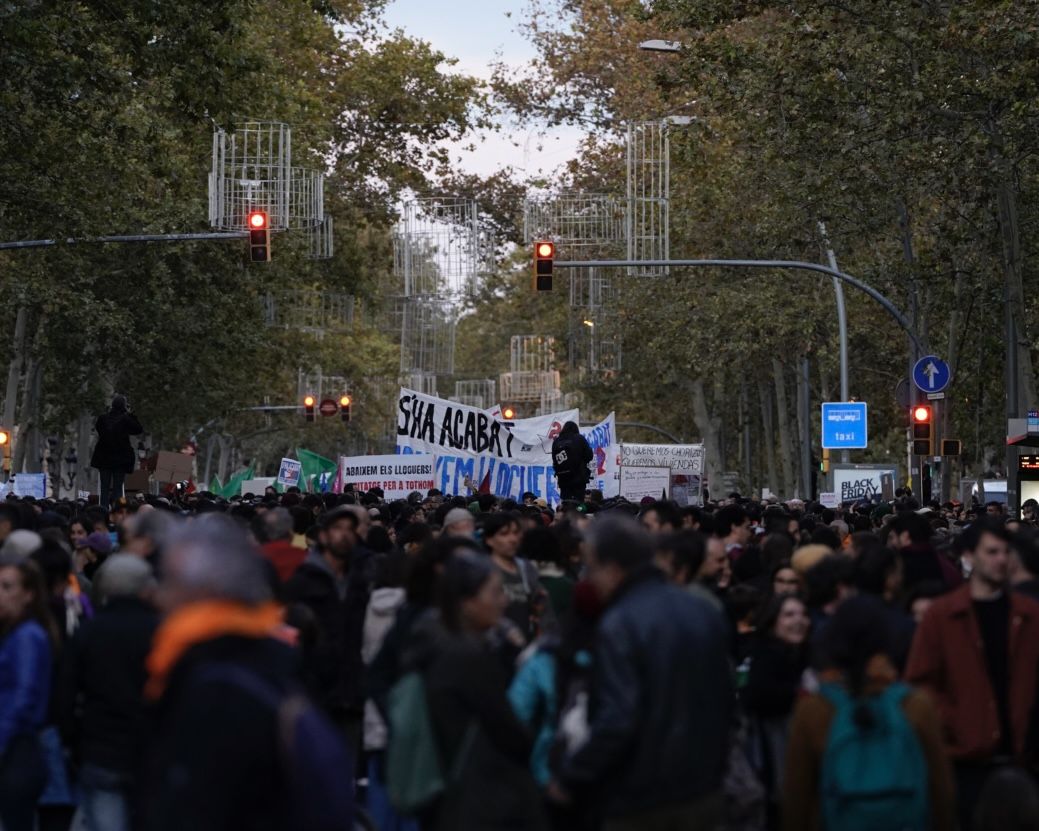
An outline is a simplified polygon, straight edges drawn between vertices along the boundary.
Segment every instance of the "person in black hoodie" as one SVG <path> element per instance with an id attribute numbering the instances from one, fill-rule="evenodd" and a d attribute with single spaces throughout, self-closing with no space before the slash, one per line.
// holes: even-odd
<path id="1" fill-rule="evenodd" d="M 82 810 L 87 831 L 128 831 L 131 827 L 131 795 L 143 750 L 146 726 L 144 684 L 147 676 L 145 663 L 158 622 L 158 613 L 146 599 L 155 589 L 151 567 L 141 558 L 127 553 L 110 557 L 99 571 L 98 592 L 103 604 L 96 617 L 83 625 L 72 638 L 65 653 L 55 704 L 63 738 L 80 767 L 80 779 L 83 789 Z"/>
<path id="2" fill-rule="evenodd" d="M 98 437 L 91 459 L 91 467 L 98 469 L 100 476 L 100 506 L 108 510 L 113 499 L 122 496 L 125 476 L 134 470 L 136 455 L 130 443 L 130 437 L 144 432 L 142 425 L 130 410 L 127 398 L 123 395 L 114 395 L 110 410 L 96 419 L 95 427 Z"/>
<path id="3" fill-rule="evenodd" d="M 312 695 L 321 703 L 333 721 L 343 729 L 351 750 L 359 749 L 362 735 L 364 702 L 364 664 L 362 658 L 364 620 L 374 581 L 376 556 L 358 541 L 359 518 L 352 506 L 342 505 L 320 516 L 318 543 L 284 586 L 283 597 L 286 604 L 300 604 L 308 608 L 317 622 L 317 641 L 306 655 L 304 669 Z"/>
<path id="4" fill-rule="evenodd" d="M 586 486 L 591 477 L 588 465 L 594 459 L 594 454 L 587 440 L 582 436 L 576 423 L 569 421 L 564 424 L 558 437 L 554 439 L 551 451 L 554 470 L 558 481 L 561 498 L 565 501 L 570 499 L 581 503 L 584 499 Z"/>

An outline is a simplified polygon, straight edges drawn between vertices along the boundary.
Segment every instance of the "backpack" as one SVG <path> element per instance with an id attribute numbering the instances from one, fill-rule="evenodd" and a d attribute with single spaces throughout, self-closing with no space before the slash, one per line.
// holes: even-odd
<path id="1" fill-rule="evenodd" d="M 424 678 L 419 672 L 410 672 L 402 677 L 390 691 L 388 699 L 388 737 L 385 773 L 387 790 L 391 804 L 399 812 L 406 815 L 414 813 L 441 794 L 446 785 L 440 756 L 429 709 Z"/>
<path id="2" fill-rule="evenodd" d="M 854 699 L 838 684 L 823 684 L 820 691 L 836 708 L 822 762 L 820 789 L 821 812 L 825 831 L 925 831 L 929 826 L 928 771 L 920 744 L 900 705 L 911 689 L 901 683 L 890 686 L 878 696 Z M 860 727 L 854 719 L 859 707 L 866 707 L 873 718 L 872 727 Z"/>
<path id="3" fill-rule="evenodd" d="M 578 471 L 578 461 L 572 441 L 568 438 L 558 438 L 552 449 L 552 459 L 557 479 L 567 479 L 573 477 Z"/>
<path id="4" fill-rule="evenodd" d="M 353 828 L 355 818 L 354 803 L 354 765 L 339 731 L 302 691 L 290 690 L 286 693 L 253 671 L 237 665 L 221 664 L 206 667 L 200 674 L 200 680 L 223 680 L 247 692 L 276 713 L 279 766 L 288 785 L 289 825 L 295 831 L 336 831 Z"/>

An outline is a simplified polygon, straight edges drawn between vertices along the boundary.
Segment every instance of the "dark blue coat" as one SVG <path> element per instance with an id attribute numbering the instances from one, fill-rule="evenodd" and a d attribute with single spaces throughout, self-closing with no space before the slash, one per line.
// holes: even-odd
<path id="1" fill-rule="evenodd" d="M 655 570 L 648 569 L 625 583 L 602 618 L 598 634 L 591 695 L 589 740 L 564 763 L 560 779 L 570 789 L 594 788 L 606 818 L 623 817 L 690 802 L 721 790 L 734 697 L 728 650 L 728 631 L 722 616 L 705 601 L 667 583 Z"/>

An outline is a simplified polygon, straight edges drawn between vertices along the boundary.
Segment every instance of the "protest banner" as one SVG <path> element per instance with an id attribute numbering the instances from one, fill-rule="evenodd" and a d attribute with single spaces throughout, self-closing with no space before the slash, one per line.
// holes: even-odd
<path id="1" fill-rule="evenodd" d="M 487 457 L 510 463 L 543 464 L 550 452 L 552 440 L 557 436 L 566 421 L 579 422 L 579 411 L 574 409 L 539 417 L 515 420 L 508 426 L 487 411 L 402 388 L 398 400 L 397 453 L 421 453 Z"/>
<path id="2" fill-rule="evenodd" d="M 492 494 L 519 499 L 526 491 L 555 505 L 561 499 L 551 460 L 551 443 L 567 421 L 579 422 L 579 411 L 570 410 L 527 419 L 517 419 L 507 425 L 494 419 L 493 410 L 480 410 L 402 388 L 398 418 L 397 453 L 404 455 L 432 453 L 436 456 L 434 486 L 449 495 L 467 494 L 467 480 L 477 487 L 488 478 Z M 615 418 L 612 412 L 605 420 L 581 431 L 592 447 L 594 467 L 589 487 L 601 490 L 606 498 L 618 493 L 617 455 Z M 430 417 L 435 428 L 428 427 Z M 455 429 L 456 422 L 461 425 L 460 431 Z"/>
<path id="3" fill-rule="evenodd" d="M 14 495 L 18 497 L 31 497 L 42 500 L 46 498 L 47 482 L 47 475 L 43 473 L 19 473 L 14 476 L 13 489 Z"/>
<path id="4" fill-rule="evenodd" d="M 435 486 L 435 474 L 438 458 L 430 455 L 417 454 L 413 455 L 387 455 L 348 457 L 340 457 L 337 480 L 342 486 L 353 485 L 354 489 L 366 491 L 375 488 L 382 489 L 387 500 L 406 497 L 411 491 L 418 491 L 424 494 Z"/>
<path id="5" fill-rule="evenodd" d="M 642 444 L 622 443 L 620 447 L 620 462 L 622 466 L 667 466 L 675 473 L 702 475 L 704 469 L 705 449 L 703 444 L 678 445 L 658 444 Z"/>
<path id="6" fill-rule="evenodd" d="M 626 467 L 622 465 L 620 469 L 620 476 L 619 485 L 620 495 L 632 502 L 637 503 L 647 497 L 657 500 L 668 498 L 670 492 L 672 471 L 670 467 L 641 465 Z"/>
<path id="7" fill-rule="evenodd" d="M 302 470 L 302 466 L 300 462 L 289 458 L 282 458 L 278 475 L 276 480 L 278 484 L 288 487 L 298 486 Z"/>
<path id="8" fill-rule="evenodd" d="M 639 444 L 625 443 L 620 445 L 620 467 L 668 467 L 671 471 L 671 482 L 669 490 L 672 498 L 681 505 L 702 505 L 702 501 L 705 449 L 703 444 L 674 445 L 664 444 Z"/>

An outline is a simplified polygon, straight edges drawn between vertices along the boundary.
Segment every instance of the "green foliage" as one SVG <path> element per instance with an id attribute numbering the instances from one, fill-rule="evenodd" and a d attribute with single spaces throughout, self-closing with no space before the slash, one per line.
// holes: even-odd
<path id="1" fill-rule="evenodd" d="M 360 400 L 375 378 L 395 375 L 398 358 L 392 343 L 361 322 L 351 333 L 326 337 L 265 329 L 261 301 L 265 291 L 287 288 L 313 288 L 355 293 L 369 323 L 392 264 L 390 232 L 394 202 L 404 188 L 426 192 L 447 161 L 439 144 L 486 122 L 484 93 L 474 79 L 445 69 L 446 58 L 426 43 L 386 31 L 380 15 L 385 0 L 311 0 L 160 3 L 126 0 L 96 3 L 41 1 L 11 4 L 2 17 L 4 49 L 0 49 L 0 144 L 0 222 L 5 240 L 202 231 L 206 229 L 206 185 L 213 125 L 228 127 L 245 118 L 285 121 L 293 128 L 293 164 L 326 168 L 326 209 L 336 218 L 336 258 L 327 262 L 307 261 L 305 239 L 276 233 L 270 266 L 246 265 L 243 244 L 203 242 L 125 246 L 86 244 L 0 253 L 1 332 L 13 334 L 16 309 L 28 309 L 30 322 L 25 358 L 44 368 L 40 415 L 47 430 L 60 431 L 82 413 L 98 409 L 112 390 L 126 391 L 158 444 L 173 447 L 206 423 L 233 433 L 254 430 L 259 417 L 235 414 L 268 396 L 273 404 L 294 402 L 298 366 L 350 377 Z M 360 403 L 350 430 L 358 436 L 380 436 L 385 416 Z M 0 335 L 0 359 L 13 359 L 9 334 Z M 275 440 L 294 447 L 293 425 Z"/>
<path id="2" fill-rule="evenodd" d="M 841 268 L 881 290 L 909 315 L 912 285 L 919 296 L 919 333 L 955 370 L 948 435 L 964 438 L 968 462 L 979 473 L 1001 454 L 1005 413 L 1003 295 L 1009 292 L 1020 338 L 1022 400 L 1012 409 L 1034 404 L 1036 280 L 1032 246 L 1039 214 L 1036 197 L 1039 109 L 1034 68 L 1039 57 L 1039 35 L 1033 3 L 906 3 L 893 0 L 711 2 L 707 0 L 659 0 L 651 5 L 617 0 L 536 0 L 529 31 L 542 56 L 527 76 L 499 73 L 494 86 L 503 101 L 530 119 L 586 125 L 595 133 L 571 171 L 575 186 L 624 195 L 623 166 L 614 139 L 622 122 L 675 115 L 691 116 L 692 124 L 671 130 L 671 257 L 781 258 L 826 261 L 818 223 L 824 220 Z M 812 363 L 810 419 L 818 432 L 817 402 L 838 397 L 836 322 L 830 281 L 805 275 L 695 271 L 628 287 L 620 310 L 624 333 L 624 371 L 580 385 L 594 407 L 618 406 L 622 418 L 649 420 L 683 434 L 713 435 L 720 443 L 719 467 L 736 468 L 743 423 L 755 431 L 754 447 L 793 451 L 760 417 L 759 392 L 774 389 L 773 358 L 780 358 L 792 423 L 796 369 L 805 355 Z M 852 395 L 871 402 L 871 449 L 855 460 L 903 458 L 905 418 L 892 392 L 908 365 L 906 337 L 873 301 L 848 289 Z M 679 54 L 642 54 L 638 41 L 662 36 L 685 44 Z M 708 413 L 691 426 L 698 379 L 706 381 Z M 535 331 L 556 331 L 561 321 L 550 313 L 525 323 Z M 745 470 L 759 486 L 766 478 L 760 451 Z M 497 297 L 478 312 L 510 319 Z M 523 293 L 513 304 L 538 314 L 541 307 Z"/>

